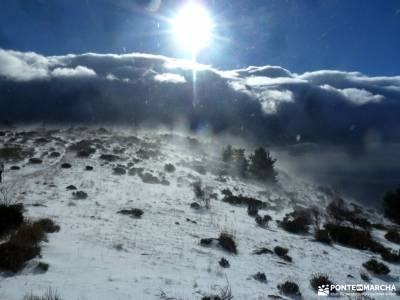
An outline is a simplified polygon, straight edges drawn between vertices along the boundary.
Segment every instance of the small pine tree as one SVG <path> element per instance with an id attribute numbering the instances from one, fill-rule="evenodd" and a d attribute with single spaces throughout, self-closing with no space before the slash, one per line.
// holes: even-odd
<path id="1" fill-rule="evenodd" d="M 249 163 L 245 155 L 245 150 L 243 149 L 235 149 L 233 156 L 234 166 L 236 174 L 241 177 L 246 177 L 247 172 Z"/>
<path id="2" fill-rule="evenodd" d="M 390 219 L 394 222 L 398 224 L 400 224 L 400 188 L 399 186 L 395 192 L 391 191 L 386 193 L 383 199 L 383 206 L 385 217 L 389 218 Z"/>
<path id="3" fill-rule="evenodd" d="M 249 169 L 251 174 L 256 178 L 263 181 L 272 182 L 276 182 L 276 178 L 277 174 L 275 170 L 274 165 L 277 159 L 272 158 L 270 152 L 261 147 L 254 151 L 254 154 L 250 156 L 250 167 Z"/>
<path id="4" fill-rule="evenodd" d="M 233 152 L 232 147 L 233 146 L 229 145 L 223 150 L 222 155 L 222 160 L 227 163 L 231 161 L 232 160 Z"/>

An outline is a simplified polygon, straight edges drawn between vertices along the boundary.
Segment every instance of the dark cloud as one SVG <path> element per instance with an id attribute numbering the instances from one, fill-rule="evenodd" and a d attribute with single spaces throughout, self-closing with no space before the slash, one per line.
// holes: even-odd
<path id="1" fill-rule="evenodd" d="M 195 93 L 193 93 L 192 62 L 147 54 L 105 55 L 90 53 L 86 54 L 46 57 L 39 54 L 0 50 L 0 118 L 21 122 L 50 121 L 60 123 L 85 122 L 109 122 L 133 124 L 150 124 L 176 126 L 180 122 L 186 122 L 192 130 L 206 129 L 213 132 L 228 132 L 255 139 L 260 143 L 282 143 L 315 142 L 368 145 L 370 135 L 374 136 L 374 142 L 400 141 L 400 123 L 398 119 L 400 92 L 400 76 L 390 77 L 370 77 L 357 72 L 323 71 L 311 72 L 299 75 L 283 68 L 274 66 L 254 67 L 230 71 L 220 71 L 209 66 L 197 65 L 197 77 Z"/>

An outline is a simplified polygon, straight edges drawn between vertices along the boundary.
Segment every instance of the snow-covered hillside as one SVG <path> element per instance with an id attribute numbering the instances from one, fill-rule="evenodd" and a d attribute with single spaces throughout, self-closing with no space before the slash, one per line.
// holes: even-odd
<path id="1" fill-rule="evenodd" d="M 310 279 L 314 273 L 327 273 L 336 284 L 365 283 L 360 277 L 361 265 L 373 256 L 382 261 L 379 255 L 370 251 L 350 248 L 335 243 L 328 245 L 315 241 L 311 225 L 308 234 L 296 234 L 285 231 L 276 223 L 296 208 L 318 207 L 324 224 L 326 208 L 335 196 L 332 191 L 292 177 L 278 166 L 278 186 L 271 186 L 224 174 L 221 156 L 222 145 L 217 138 L 193 137 L 177 134 L 121 129 L 102 129 L 70 128 L 57 130 L 8 130 L 1 137 L 1 147 L 16 145 L 34 150 L 32 156 L 41 159 L 33 164 L 28 155 L 20 160 L 6 162 L 3 185 L 10 188 L 10 197 L 25 205 L 25 215 L 33 219 L 47 217 L 52 219 L 62 228 L 59 232 L 48 235 L 48 242 L 42 242 L 42 257 L 31 260 L 23 270 L 16 274 L 0 274 L 0 300 L 20 300 L 27 294 L 42 294 L 49 288 L 55 290 L 66 300 L 161 299 L 200 299 L 205 296 L 218 294 L 229 285 L 234 299 L 292 299 L 281 293 L 277 286 L 288 280 L 298 283 L 302 299 L 320 299 L 310 285 Z M 272 218 L 267 227 L 260 227 L 248 213 L 246 205 L 234 205 L 222 200 L 225 196 L 222 191 L 229 189 L 234 196 L 242 195 L 263 201 L 266 206 L 258 211 L 260 215 L 269 214 Z M 201 245 L 200 240 L 206 238 L 217 238 L 222 231 L 232 235 L 237 245 L 237 254 L 229 253 L 217 245 Z M 372 284 L 399 284 L 400 265 L 386 262 L 392 271 L 386 276 L 369 275 Z M 371 234 L 376 241 L 394 249 L 400 248 L 384 238 L 385 231 L 372 229 Z M 193 187 L 197 182 L 210 201 L 210 208 L 203 207 L 204 203 L 196 197 Z M 376 212 L 363 210 L 371 223 L 391 224 Z M 275 246 L 288 248 L 291 262 L 273 253 Z M 119 212 L 135 208 L 143 211 L 142 217 L 134 217 Z M 49 270 L 44 273 L 37 273 L 36 266 L 39 261 L 49 263 Z M 266 282 L 257 281 L 253 276 L 259 272 L 266 274 Z M 265 247 L 273 251 L 258 256 L 253 252 Z M 230 268 L 221 268 L 219 261 L 223 257 L 229 261 Z M 77 196 L 76 191 L 86 192 L 82 197 Z M 199 202 L 200 208 L 193 207 L 192 202 Z M 384 300 L 387 296 L 376 296 Z"/>

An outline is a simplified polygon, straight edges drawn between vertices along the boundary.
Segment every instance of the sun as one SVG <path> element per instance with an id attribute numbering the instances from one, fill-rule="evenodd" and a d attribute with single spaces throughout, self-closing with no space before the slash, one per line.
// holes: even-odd
<path id="1" fill-rule="evenodd" d="M 195 55 L 203 49 L 208 46 L 211 41 L 213 25 L 213 23 L 206 9 L 199 4 L 193 2 L 189 2 L 183 7 L 181 9 L 172 21 L 172 29 L 179 46 Z"/>

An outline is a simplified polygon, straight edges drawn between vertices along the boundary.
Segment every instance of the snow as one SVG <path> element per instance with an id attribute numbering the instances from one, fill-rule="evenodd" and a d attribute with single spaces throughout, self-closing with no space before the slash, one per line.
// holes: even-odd
<path id="1" fill-rule="evenodd" d="M 200 299 L 204 295 L 215 294 L 229 283 L 234 299 L 268 299 L 268 295 L 279 295 L 277 285 L 291 279 L 298 283 L 304 299 L 319 299 L 308 283 L 313 273 L 329 273 L 334 282 L 342 284 L 363 283 L 359 275 L 362 263 L 375 256 L 373 253 L 336 245 L 330 246 L 314 241 L 312 235 L 296 235 L 284 231 L 275 223 L 296 206 L 305 207 L 312 206 L 325 207 L 330 198 L 311 184 L 291 177 L 282 170 L 278 171 L 281 189 L 229 177 L 222 183 L 218 175 L 210 172 L 201 175 L 192 168 L 194 162 L 200 162 L 209 170 L 218 169 L 220 148 L 215 139 L 200 138 L 200 147 L 193 146 L 184 136 L 177 135 L 169 138 L 157 132 L 143 132 L 115 129 L 105 134 L 98 134 L 93 130 L 63 130 L 50 136 L 50 142 L 40 146 L 35 145 L 35 154 L 39 155 L 52 147 L 62 155 L 58 158 L 43 157 L 43 164 L 33 166 L 27 162 L 19 163 L 21 170 L 5 172 L 5 184 L 12 184 L 15 199 L 23 202 L 26 208 L 26 215 L 32 218 L 51 217 L 62 227 L 60 232 L 49 235 L 48 242 L 42 242 L 42 257 L 29 262 L 24 270 L 13 276 L 0 275 L 0 300 L 21 300 L 26 293 L 42 294 L 49 288 L 58 291 L 64 300 L 160 299 L 161 295 L 178 299 Z M 245 208 L 222 202 L 221 190 L 227 188 L 235 193 L 257 198 L 268 203 L 270 208 L 260 213 L 271 215 L 273 220 L 267 229 L 258 227 Z M 135 163 L 134 167 L 141 167 L 157 176 L 161 171 L 171 185 L 143 183 L 138 175 L 114 175 L 111 167 L 121 164 L 125 165 L 137 156 L 136 151 L 143 148 L 159 150 L 160 155 Z M 200 238 L 218 237 L 222 230 L 233 234 L 238 246 L 238 255 L 230 254 L 216 247 L 200 246 Z M 99 150 L 88 158 L 77 158 L 75 153 L 66 149 L 70 142 L 87 138 L 100 138 L 105 149 Z M 191 184 L 199 180 L 219 196 L 211 201 L 211 209 L 194 210 L 189 206 L 195 199 Z M 293 261 L 291 264 L 272 254 L 254 255 L 253 251 L 261 247 L 272 249 L 278 245 L 288 248 Z M 371 276 L 373 284 L 399 283 L 400 266 L 387 263 L 391 270 L 390 277 L 382 278 Z M 101 153 L 111 153 L 115 146 L 123 146 L 127 148 L 121 156 L 127 160 L 107 163 L 99 159 Z M 75 200 L 66 188 L 70 183 L 89 194 L 86 200 Z M 123 208 L 141 208 L 145 213 L 138 219 L 116 213 Z M 37 261 L 43 261 L 51 265 L 46 273 L 40 274 L 33 271 Z M 384 232 L 373 230 L 373 236 L 386 245 L 398 250 L 398 246 L 383 239 Z M 251 277 L 258 272 L 265 272 L 268 281 L 262 284 Z M 127 137 L 136 135 L 140 140 L 129 146 L 118 137 Z M 167 174 L 163 168 L 166 163 L 173 163 L 177 171 Z M 223 257 L 229 260 L 230 268 L 221 268 L 217 262 Z M 16 141 L 22 145 L 33 145 L 33 139 Z M 71 169 L 59 168 L 64 161 L 73 164 Z M 85 165 L 94 166 L 94 171 L 85 171 Z M 6 171 L 13 164 L 7 162 Z"/>

